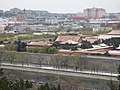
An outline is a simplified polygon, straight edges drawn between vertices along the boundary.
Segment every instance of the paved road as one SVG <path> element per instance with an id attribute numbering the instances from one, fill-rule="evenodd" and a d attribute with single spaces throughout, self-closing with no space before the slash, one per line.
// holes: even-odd
<path id="1" fill-rule="evenodd" d="M 6 69 L 14 70 L 18 70 L 32 72 L 45 73 L 50 74 L 63 75 L 70 76 L 81 77 L 95 79 L 110 80 L 117 81 L 117 77 L 116 79 L 117 74 L 106 73 L 100 72 L 96 73 L 98 72 L 84 71 L 77 71 L 70 69 L 59 69 L 52 67 L 41 66 L 41 67 L 33 65 L 27 65 L 23 64 L 25 65 L 17 64 L 3 63 L 2 62 L 0 67 Z"/>

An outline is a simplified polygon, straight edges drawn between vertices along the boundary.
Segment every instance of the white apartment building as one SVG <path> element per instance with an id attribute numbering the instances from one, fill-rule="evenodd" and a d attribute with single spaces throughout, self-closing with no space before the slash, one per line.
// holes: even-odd
<path id="1" fill-rule="evenodd" d="M 100 18 L 106 15 L 106 10 L 102 8 L 93 8 L 95 7 L 91 8 L 84 9 L 83 14 L 84 12 L 84 16 L 94 18 Z"/>

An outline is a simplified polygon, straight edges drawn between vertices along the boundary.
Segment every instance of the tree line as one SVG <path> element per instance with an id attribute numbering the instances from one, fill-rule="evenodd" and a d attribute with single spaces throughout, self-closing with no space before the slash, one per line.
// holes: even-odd
<path id="1" fill-rule="evenodd" d="M 7 78 L 4 74 L 3 69 L 0 68 L 0 90 L 32 90 L 33 84 L 33 83 L 27 80 L 25 81 L 22 79 L 12 81 L 12 80 Z M 50 84 L 49 85 L 46 81 L 46 83 L 40 84 L 40 86 L 38 86 L 37 90 L 61 90 L 61 87 L 59 83 L 57 86 Z"/>

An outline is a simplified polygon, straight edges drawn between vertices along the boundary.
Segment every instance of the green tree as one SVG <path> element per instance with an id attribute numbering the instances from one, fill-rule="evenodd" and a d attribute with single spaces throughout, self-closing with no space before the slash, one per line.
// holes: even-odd
<path id="1" fill-rule="evenodd" d="M 49 54 L 53 54 L 57 52 L 58 50 L 57 51 L 56 47 L 52 46 L 51 48 L 50 46 L 47 53 Z"/>
<path id="2" fill-rule="evenodd" d="M 48 53 L 49 46 L 45 46 L 41 49 L 41 53 Z"/>
<path id="3" fill-rule="evenodd" d="M 41 49 L 41 53 L 52 54 L 56 53 L 58 50 L 56 47 L 52 46 L 45 46 Z"/>
<path id="4" fill-rule="evenodd" d="M 26 90 L 25 82 L 21 79 L 19 81 L 20 90 Z"/>
<path id="5" fill-rule="evenodd" d="M 26 43 L 22 42 L 19 40 L 16 42 L 15 42 L 17 45 L 17 51 L 20 52 L 25 52 L 26 50 Z"/>
<path id="6" fill-rule="evenodd" d="M 6 50 L 11 51 L 16 51 L 17 47 L 17 45 L 13 43 L 9 43 L 11 44 L 6 44 L 5 47 Z"/>
<path id="7" fill-rule="evenodd" d="M 41 51 L 41 49 L 39 48 L 29 48 L 28 47 L 27 52 L 36 53 L 40 53 Z"/>
<path id="8" fill-rule="evenodd" d="M 32 83 L 27 80 L 26 79 L 25 86 L 26 84 L 26 88 L 32 88 Z"/>
<path id="9" fill-rule="evenodd" d="M 28 82 L 24 82 L 21 78 L 20 80 L 12 81 L 7 79 L 5 75 L 4 77 L 4 74 L 3 69 L 0 69 L 0 90 L 27 90 L 27 89 L 32 87 L 32 84 L 27 85 L 29 84 L 27 83 L 31 83 L 27 81 Z"/>
<path id="10" fill-rule="evenodd" d="M 117 49 L 115 48 L 119 47 L 120 42 L 120 38 L 111 38 L 109 39 L 103 40 L 103 42 L 109 46 L 113 46 L 113 49 Z"/>
<path id="11" fill-rule="evenodd" d="M 61 87 L 58 83 L 58 87 L 53 86 L 55 85 L 50 85 L 46 82 L 45 84 L 40 86 L 37 90 L 61 90 Z"/>
<path id="12" fill-rule="evenodd" d="M 83 41 L 80 47 L 83 49 L 93 48 L 91 43 L 87 41 Z"/>
<path id="13" fill-rule="evenodd" d="M 50 90 L 48 83 L 46 82 L 44 86 L 44 90 Z"/>
<path id="14" fill-rule="evenodd" d="M 57 90 L 61 90 L 60 84 L 58 84 Z"/>
<path id="15" fill-rule="evenodd" d="M 0 68 L 0 79 L 2 75 L 3 76 L 4 75 L 3 70 L 4 69 Z"/>
<path id="16" fill-rule="evenodd" d="M 57 48 L 61 45 L 59 41 L 57 41 L 53 43 L 53 46 Z"/>

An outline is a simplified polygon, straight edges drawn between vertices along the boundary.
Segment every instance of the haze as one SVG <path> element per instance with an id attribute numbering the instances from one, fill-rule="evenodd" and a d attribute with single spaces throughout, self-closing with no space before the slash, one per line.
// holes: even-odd
<path id="1" fill-rule="evenodd" d="M 64 13 L 78 12 L 82 12 L 83 10 L 83 9 L 91 7 L 97 7 L 106 9 L 107 12 L 120 12 L 120 0 L 0 0 L 0 9 L 5 10 L 9 10 L 9 9 L 17 7 L 17 8 L 24 9 L 24 8 L 26 9 L 41 10 L 47 10 L 51 12 Z"/>

